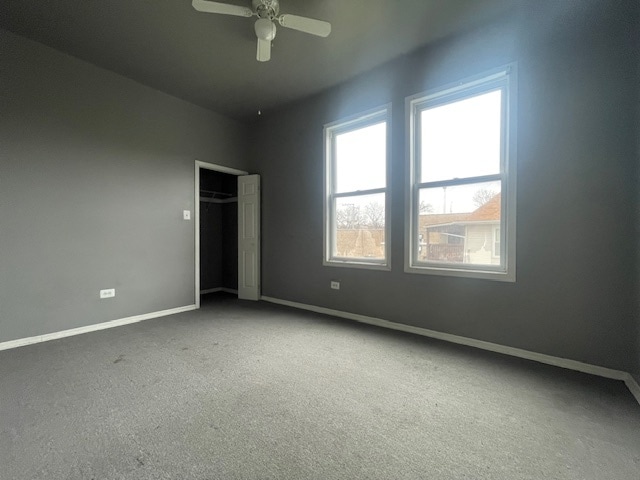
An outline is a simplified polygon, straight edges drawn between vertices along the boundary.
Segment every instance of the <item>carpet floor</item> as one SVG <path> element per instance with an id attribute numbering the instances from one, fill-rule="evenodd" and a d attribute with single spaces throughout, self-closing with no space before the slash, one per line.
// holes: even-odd
<path id="1" fill-rule="evenodd" d="M 12 479 L 173 479 L 177 480 L 250 479 L 549 479 L 638 480 L 640 476 L 640 407 L 622 383 L 479 350 L 261 302 L 243 302 L 223 293 L 204 297 L 201 310 L 0 352 L 0 479 Z"/>

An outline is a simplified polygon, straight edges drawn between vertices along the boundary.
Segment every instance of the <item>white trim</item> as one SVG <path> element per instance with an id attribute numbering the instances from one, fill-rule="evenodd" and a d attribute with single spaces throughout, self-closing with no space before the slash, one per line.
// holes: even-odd
<path id="1" fill-rule="evenodd" d="M 238 294 L 238 290 L 236 289 L 234 289 L 223 287 L 222 286 L 221 291 L 224 292 L 232 294 Z"/>
<path id="2" fill-rule="evenodd" d="M 630 375 L 626 372 L 589 364 L 569 359 L 562 358 L 493 343 L 408 325 L 392 322 L 377 318 L 310 305 L 275 298 L 262 295 L 261 300 L 269 302 L 347 319 L 354 320 L 358 322 L 415 334 L 494 352 L 534 361 L 554 366 L 617 380 L 629 381 Z"/>
<path id="3" fill-rule="evenodd" d="M 640 405 L 640 386 L 633 376 L 631 374 L 627 374 L 627 378 L 624 380 L 627 387 L 638 402 Z"/>
<path id="4" fill-rule="evenodd" d="M 200 308 L 200 219 L 200 168 L 206 169 L 234 175 L 247 175 L 248 172 L 220 165 L 204 162 L 199 160 L 195 160 L 194 185 L 194 204 L 195 216 L 194 214 L 195 258 L 194 260 L 195 266 L 194 290 L 195 294 L 195 309 Z"/>
<path id="5" fill-rule="evenodd" d="M 248 172 L 241 170 L 217 164 L 214 164 L 198 160 L 195 160 L 196 167 L 197 167 L 229 174 L 236 175 L 247 175 Z"/>
<path id="6" fill-rule="evenodd" d="M 364 111 L 324 125 L 323 130 L 323 229 L 323 266 L 331 266 L 391 271 L 391 216 L 392 206 L 391 202 L 392 154 L 392 103 L 388 103 L 381 106 Z M 348 131 L 354 127 L 363 128 L 383 121 L 386 126 L 385 188 L 377 188 L 363 191 L 334 193 L 335 173 L 333 143 L 335 132 Z M 381 260 L 333 257 L 333 248 L 335 241 L 334 233 L 332 227 L 332 220 L 335 215 L 333 204 L 333 199 L 345 196 L 366 196 L 375 193 L 385 193 L 385 209 L 384 246 L 385 258 Z"/>
<path id="7" fill-rule="evenodd" d="M 517 144 L 516 140 L 517 128 L 517 64 L 515 62 L 439 88 L 425 91 L 405 98 L 405 168 L 405 217 L 404 232 L 405 238 L 404 261 L 404 272 L 409 273 L 483 279 L 507 282 L 516 282 L 516 226 Z M 492 88 L 501 83 L 506 96 L 503 102 L 504 121 L 502 125 L 504 140 L 500 172 L 501 194 L 501 209 L 503 216 L 501 223 L 501 248 L 504 255 L 504 268 L 497 270 L 489 266 L 469 264 L 452 264 L 441 266 L 436 262 L 417 262 L 416 239 L 419 226 L 419 215 L 415 211 L 419 198 L 419 189 L 425 187 L 424 183 L 416 181 L 419 174 L 416 158 L 417 134 L 416 110 L 421 106 L 441 99 L 443 104 L 481 92 L 488 86 Z M 433 183 L 458 184 L 457 180 Z M 478 182 L 485 177 L 477 177 Z"/>
<path id="8" fill-rule="evenodd" d="M 361 262 L 356 258 L 345 260 L 340 260 L 334 259 L 330 261 L 324 261 L 323 266 L 331 267 L 352 268 L 375 270 L 386 271 L 391 271 L 391 266 L 387 263 L 366 263 L 366 261 Z"/>
<path id="9" fill-rule="evenodd" d="M 505 66 L 494 69 L 487 72 L 472 76 L 460 81 L 451 83 L 443 87 L 438 87 L 409 96 L 407 99 L 413 102 L 418 101 L 427 101 L 458 94 L 460 91 L 467 90 L 477 87 L 481 87 L 489 82 L 499 80 L 513 73 L 513 67 L 517 64 L 515 62 Z"/>
<path id="10" fill-rule="evenodd" d="M 23 338 L 0 343 L 0 351 L 53 340 L 82 334 L 116 327 L 130 324 L 165 316 L 191 311 L 197 309 L 195 304 L 186 306 L 143 314 L 105 322 L 47 334 Z"/>

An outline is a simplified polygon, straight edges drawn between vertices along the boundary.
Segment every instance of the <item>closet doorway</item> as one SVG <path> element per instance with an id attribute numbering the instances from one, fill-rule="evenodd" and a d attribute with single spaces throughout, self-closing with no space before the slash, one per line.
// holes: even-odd
<path id="1" fill-rule="evenodd" d="M 200 297 L 205 294 L 222 291 L 238 294 L 238 175 L 247 175 L 247 172 L 218 165 L 196 161 L 195 182 L 196 197 L 195 202 L 195 219 L 196 258 L 195 267 L 196 307 L 200 308 Z"/>

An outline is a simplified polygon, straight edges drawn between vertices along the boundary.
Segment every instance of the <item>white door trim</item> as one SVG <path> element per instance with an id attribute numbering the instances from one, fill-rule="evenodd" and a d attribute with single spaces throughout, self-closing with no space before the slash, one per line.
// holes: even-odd
<path id="1" fill-rule="evenodd" d="M 248 172 L 220 165 L 196 160 L 195 163 L 194 201 L 194 207 L 195 213 L 194 217 L 195 247 L 195 304 L 196 308 L 200 308 L 200 170 L 201 168 L 239 176 L 244 175 L 248 175 Z"/>

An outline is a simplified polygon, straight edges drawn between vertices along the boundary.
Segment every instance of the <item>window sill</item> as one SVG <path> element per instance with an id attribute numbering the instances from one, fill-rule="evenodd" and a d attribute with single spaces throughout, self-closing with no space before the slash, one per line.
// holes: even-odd
<path id="1" fill-rule="evenodd" d="M 365 261 L 345 260 L 346 261 L 332 260 L 323 260 L 323 266 L 350 268 L 366 269 L 371 270 L 375 270 L 390 271 L 391 267 L 389 263 L 369 263 Z"/>
<path id="2" fill-rule="evenodd" d="M 483 270 L 479 269 L 465 269 L 442 266 L 443 267 L 433 266 L 420 266 L 408 265 L 404 269 L 405 273 L 442 276 L 457 277 L 488 280 L 514 283 L 516 280 L 514 271 Z"/>

